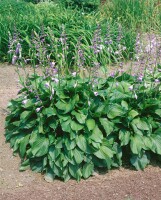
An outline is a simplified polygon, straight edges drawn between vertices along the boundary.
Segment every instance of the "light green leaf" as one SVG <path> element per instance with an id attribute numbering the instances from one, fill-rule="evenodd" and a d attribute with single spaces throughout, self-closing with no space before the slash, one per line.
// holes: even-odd
<path id="1" fill-rule="evenodd" d="M 67 150 L 71 150 L 75 148 L 76 144 L 76 141 L 75 140 L 71 140 L 67 138 L 65 140 L 65 145 L 67 149 Z"/>
<path id="2" fill-rule="evenodd" d="M 73 105 L 70 101 L 70 103 L 65 103 L 61 101 L 58 101 L 55 105 L 58 109 L 64 111 L 64 115 L 65 114 L 69 112 L 73 109 Z"/>
<path id="3" fill-rule="evenodd" d="M 74 131 L 78 131 L 82 129 L 83 129 L 84 126 L 72 120 L 71 123 L 71 129 Z"/>
<path id="4" fill-rule="evenodd" d="M 131 110 L 128 114 L 128 118 L 131 120 L 135 118 L 135 117 L 139 115 L 139 113 L 137 111 L 133 110 Z"/>
<path id="5" fill-rule="evenodd" d="M 94 153 L 94 155 L 98 158 L 107 160 L 106 159 L 112 158 L 115 153 L 115 152 L 106 146 L 102 146 L 99 148 L 101 149 Z"/>
<path id="6" fill-rule="evenodd" d="M 94 119 L 88 119 L 86 120 L 86 124 L 87 126 L 89 131 L 90 131 L 94 129 L 96 124 Z"/>
<path id="7" fill-rule="evenodd" d="M 142 147 L 143 149 L 145 145 L 144 145 L 143 141 L 143 137 L 139 135 L 134 134 L 136 135 L 132 136 L 131 135 L 131 140 L 130 144 L 131 150 L 133 153 L 134 154 L 140 154 Z"/>
<path id="8" fill-rule="evenodd" d="M 121 146 L 124 146 L 128 144 L 130 140 L 130 134 L 131 136 L 130 132 L 124 129 L 123 129 L 119 131 L 119 138 L 121 141 Z"/>
<path id="9" fill-rule="evenodd" d="M 83 135 L 79 135 L 76 141 L 77 144 L 80 149 L 84 152 L 88 151 L 87 150 L 87 142 L 84 136 Z"/>
<path id="10" fill-rule="evenodd" d="M 102 142 L 103 136 L 102 132 L 100 130 L 97 125 L 96 125 L 90 137 L 89 138 L 94 141 L 100 143 Z"/>
<path id="11" fill-rule="evenodd" d="M 30 116 L 32 113 L 32 111 L 26 111 L 22 112 L 20 116 L 20 120 L 27 120 Z"/>
<path id="12" fill-rule="evenodd" d="M 121 106 L 126 110 L 128 110 L 128 103 L 126 101 L 122 100 L 121 102 Z"/>
<path id="13" fill-rule="evenodd" d="M 83 167 L 83 169 L 82 174 L 85 179 L 86 179 L 90 176 L 91 176 L 94 170 L 94 164 L 92 163 L 86 163 Z"/>
<path id="14" fill-rule="evenodd" d="M 161 117 L 161 109 L 157 109 L 156 111 L 155 109 L 155 113 Z"/>
<path id="15" fill-rule="evenodd" d="M 149 126 L 145 120 L 144 119 L 136 118 L 137 119 L 133 119 L 132 124 L 135 124 L 136 127 L 141 130 L 149 130 Z"/>
<path id="16" fill-rule="evenodd" d="M 106 137 L 107 136 L 113 131 L 114 124 L 111 122 L 106 118 L 100 118 L 99 120 L 104 129 L 106 133 Z"/>
<path id="17" fill-rule="evenodd" d="M 74 158 L 77 164 L 79 164 L 83 161 L 84 157 L 83 152 L 82 152 L 76 148 L 73 150 L 73 152 Z"/>
<path id="18" fill-rule="evenodd" d="M 86 117 L 83 113 L 75 112 L 77 111 L 72 111 L 72 115 L 74 115 L 79 123 L 82 124 L 84 124 L 86 119 Z"/>
<path id="19" fill-rule="evenodd" d="M 116 117 L 121 116 L 124 114 L 123 108 L 119 105 L 118 104 L 114 104 L 111 106 L 110 107 L 107 114 L 108 118 L 113 119 Z"/>
<path id="20" fill-rule="evenodd" d="M 161 155 L 161 136 L 157 135 L 152 135 L 151 137 L 153 144 L 153 148 L 155 149 L 154 152 L 160 155 Z"/>
<path id="21" fill-rule="evenodd" d="M 24 171 L 30 168 L 30 163 L 29 159 L 26 160 L 21 163 L 21 165 L 19 169 L 20 171 Z"/>

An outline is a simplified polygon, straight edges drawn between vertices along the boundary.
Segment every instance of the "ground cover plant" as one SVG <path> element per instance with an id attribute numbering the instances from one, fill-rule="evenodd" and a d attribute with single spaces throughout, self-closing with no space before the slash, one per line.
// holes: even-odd
<path id="1" fill-rule="evenodd" d="M 43 75 L 39 76 L 36 72 L 31 76 L 29 76 L 25 79 L 20 76 L 22 87 L 17 98 L 11 101 L 8 107 L 9 113 L 6 119 L 6 140 L 10 142 L 11 147 L 15 154 L 19 154 L 22 162 L 19 170 L 25 170 L 30 168 L 34 171 L 44 173 L 46 181 L 52 181 L 56 176 L 66 181 L 73 177 L 79 181 L 82 178 L 87 178 L 92 175 L 95 169 L 103 168 L 110 169 L 113 167 L 120 167 L 125 158 L 137 169 L 144 169 L 150 162 L 151 155 L 161 155 L 161 136 L 160 134 L 161 126 L 160 122 L 161 118 L 161 78 L 160 65 L 155 66 L 153 69 L 148 67 L 142 72 L 134 75 L 119 71 L 110 75 L 105 74 L 106 78 L 98 78 L 91 69 L 93 68 L 89 66 L 89 77 L 84 77 L 80 76 L 80 67 L 74 72 L 67 71 L 60 65 L 51 62 L 48 68 L 43 68 Z M 18 45 L 15 51 L 20 55 L 20 45 Z"/>

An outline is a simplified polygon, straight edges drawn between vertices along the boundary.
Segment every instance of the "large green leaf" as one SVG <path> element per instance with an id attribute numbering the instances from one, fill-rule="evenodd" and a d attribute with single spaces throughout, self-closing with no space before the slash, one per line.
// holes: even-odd
<path id="1" fill-rule="evenodd" d="M 124 115 L 124 111 L 122 107 L 121 106 L 117 104 L 112 104 L 114 105 L 110 106 L 107 114 L 108 118 L 113 119 L 116 117 Z"/>
<path id="2" fill-rule="evenodd" d="M 94 164 L 92 163 L 86 163 L 83 167 L 83 169 L 82 174 L 85 179 L 86 179 L 90 176 L 91 176 L 94 170 Z"/>
<path id="3" fill-rule="evenodd" d="M 20 120 L 26 120 L 31 116 L 32 112 L 33 111 L 26 111 L 22 112 L 20 116 Z"/>
<path id="4" fill-rule="evenodd" d="M 145 144 L 144 146 L 143 137 L 139 135 L 134 134 L 136 135 L 132 136 L 131 135 L 131 139 L 130 144 L 131 150 L 133 153 L 134 154 L 140 154 L 142 148 L 144 148 Z"/>
<path id="5" fill-rule="evenodd" d="M 28 145 L 30 136 L 29 134 L 27 135 L 21 140 L 20 145 L 19 152 L 20 150 L 20 156 L 23 158 L 25 156 L 26 150 L 26 146 Z"/>
<path id="6" fill-rule="evenodd" d="M 155 109 L 155 113 L 161 117 L 161 109 L 157 109 L 156 111 Z"/>
<path id="7" fill-rule="evenodd" d="M 77 164 L 79 164 L 83 161 L 84 157 L 83 151 L 82 153 L 78 148 L 75 148 L 73 151 L 74 158 Z"/>
<path id="8" fill-rule="evenodd" d="M 71 140 L 67 138 L 65 140 L 65 145 L 67 149 L 67 150 L 71 150 L 75 148 L 76 144 L 76 141 L 75 140 Z"/>
<path id="9" fill-rule="evenodd" d="M 83 152 L 87 152 L 87 141 L 83 135 L 79 135 L 77 139 L 76 138 L 76 142 L 78 146 Z"/>
<path id="10" fill-rule="evenodd" d="M 107 160 L 105 159 L 112 158 L 115 153 L 112 149 L 106 146 L 102 146 L 99 148 L 101 149 L 94 153 L 94 155 L 98 158 L 103 159 Z"/>
<path id="11" fill-rule="evenodd" d="M 87 126 L 89 131 L 90 131 L 94 129 L 96 124 L 94 119 L 88 119 L 86 120 L 86 124 Z"/>
<path id="12" fill-rule="evenodd" d="M 152 135 L 151 137 L 153 144 L 154 152 L 160 155 L 161 155 L 161 136 L 157 135 Z"/>
<path id="13" fill-rule="evenodd" d="M 103 135 L 101 131 L 98 127 L 97 125 L 96 125 L 92 132 L 92 133 L 89 138 L 94 141 L 98 143 L 101 143 L 103 138 Z"/>
<path id="14" fill-rule="evenodd" d="M 55 116 L 57 114 L 56 109 L 52 107 L 47 107 L 49 108 L 45 108 L 43 112 L 47 115 L 47 117 Z"/>
<path id="15" fill-rule="evenodd" d="M 30 168 L 30 161 L 31 160 L 27 159 L 26 160 L 22 162 L 19 169 L 20 171 L 24 171 Z"/>
<path id="16" fill-rule="evenodd" d="M 68 121 L 60 120 L 60 123 L 63 131 L 66 132 L 70 133 L 71 132 L 71 128 L 70 123 L 71 123 L 71 119 L 66 120 Z"/>
<path id="17" fill-rule="evenodd" d="M 84 115 L 84 114 L 80 112 L 81 113 L 74 111 L 72 111 L 72 115 L 74 115 L 79 123 L 82 124 L 84 124 L 86 119 L 86 115 Z"/>
<path id="18" fill-rule="evenodd" d="M 80 168 L 76 165 L 69 164 L 69 171 L 72 177 L 76 178 L 77 181 L 80 181 L 81 177 L 82 177 L 82 173 Z"/>
<path id="19" fill-rule="evenodd" d="M 100 118 L 99 120 L 105 131 L 107 136 L 113 131 L 114 124 L 111 122 L 106 118 Z"/>
<path id="20" fill-rule="evenodd" d="M 137 111 L 133 110 L 132 110 L 128 113 L 128 117 L 130 121 L 131 120 L 135 118 L 135 117 L 139 115 L 139 113 Z"/>
<path id="21" fill-rule="evenodd" d="M 130 134 L 131 136 L 130 132 L 124 129 L 123 129 L 119 131 L 119 138 L 121 142 L 121 146 L 124 146 L 128 144 L 130 140 Z"/>
<path id="22" fill-rule="evenodd" d="M 73 105 L 72 102 L 66 103 L 62 101 L 58 101 L 55 105 L 58 109 L 64 111 L 64 115 L 65 114 L 69 112 L 73 109 Z"/>
<path id="23" fill-rule="evenodd" d="M 142 170 L 148 165 L 150 161 L 149 158 L 146 153 L 145 154 L 144 152 L 142 156 L 134 155 L 131 157 L 130 161 L 133 166 L 138 170 Z"/>
<path id="24" fill-rule="evenodd" d="M 78 131 L 82 130 L 84 126 L 72 120 L 71 123 L 71 129 L 74 131 Z"/>
<path id="25" fill-rule="evenodd" d="M 121 106 L 126 110 L 128 110 L 128 103 L 126 101 L 122 100 L 121 102 Z"/>
<path id="26" fill-rule="evenodd" d="M 49 146 L 49 140 L 46 138 L 42 136 L 40 137 L 38 137 L 36 141 L 33 143 L 32 148 L 31 146 L 33 156 L 40 157 L 46 154 L 47 154 Z"/>
<path id="27" fill-rule="evenodd" d="M 133 121 L 131 123 L 136 125 L 138 129 L 143 130 L 149 130 L 149 126 L 145 120 L 146 119 L 135 118 L 137 119 L 133 119 Z"/>
<path id="28" fill-rule="evenodd" d="M 51 158 L 52 161 L 55 161 L 56 159 L 60 154 L 61 153 L 60 148 L 56 148 L 55 145 L 53 145 L 49 147 L 49 154 Z"/>
<path id="29" fill-rule="evenodd" d="M 55 175 L 53 171 L 52 169 L 51 171 L 50 167 L 45 174 L 44 177 L 45 180 L 50 183 L 54 181 L 55 177 Z"/>

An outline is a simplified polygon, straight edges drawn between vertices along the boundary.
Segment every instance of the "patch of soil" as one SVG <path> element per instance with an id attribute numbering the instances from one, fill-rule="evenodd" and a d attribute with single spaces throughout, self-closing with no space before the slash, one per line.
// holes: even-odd
<path id="1" fill-rule="evenodd" d="M 18 89 L 17 85 L 18 77 L 13 66 L 1 65 L 0 68 L 0 200 L 47 200 L 94 200 L 161 200 L 161 168 L 158 166 L 150 166 L 145 169 L 145 171 L 136 171 L 128 169 L 120 168 L 122 169 L 112 170 L 108 173 L 104 174 L 97 174 L 87 180 L 81 180 L 78 184 L 76 181 L 72 180 L 66 183 L 56 180 L 52 183 L 48 183 L 44 180 L 42 175 L 34 173 L 30 170 L 25 172 L 19 172 L 18 167 L 19 169 L 20 158 L 12 156 L 12 151 L 9 146 L 10 145 L 5 143 L 4 130 L 4 124 L 6 113 L 6 108 L 8 101 L 12 98 L 16 97 Z"/>

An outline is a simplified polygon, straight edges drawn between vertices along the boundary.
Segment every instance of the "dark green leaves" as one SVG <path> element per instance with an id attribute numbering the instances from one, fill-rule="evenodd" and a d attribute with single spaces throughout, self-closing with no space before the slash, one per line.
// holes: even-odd
<path id="1" fill-rule="evenodd" d="M 49 144 L 49 140 L 46 138 L 42 136 L 37 138 L 36 139 L 36 140 L 33 144 L 31 148 L 33 156 L 40 157 L 48 153 Z"/>
<path id="2" fill-rule="evenodd" d="M 137 155 L 133 155 L 130 160 L 131 164 L 138 170 L 142 170 L 148 165 L 150 161 L 149 157 L 146 153 L 142 153 L 142 155 L 141 156 Z"/>
<path id="3" fill-rule="evenodd" d="M 105 131 L 107 136 L 113 131 L 114 124 L 111 122 L 106 118 L 100 118 L 99 120 Z"/>
<path id="4" fill-rule="evenodd" d="M 36 76 L 36 84 L 33 76 L 31 84 L 35 91 L 37 86 L 40 100 L 35 99 L 35 93 L 28 94 L 26 89 L 22 90 L 21 97 L 11 101 L 8 114 L 5 125 L 6 131 L 5 136 L 15 154 L 19 152 L 22 162 L 20 170 L 24 170 L 31 168 L 33 171 L 45 173 L 45 181 L 52 182 L 57 176 L 67 182 L 70 178 L 74 178 L 79 181 L 82 178 L 86 179 L 92 175 L 95 167 L 103 167 L 107 169 L 121 166 L 124 158 L 127 155 L 132 165 L 138 170 L 143 169 L 149 164 L 149 158 L 151 153 L 161 155 L 161 129 L 160 125 L 161 119 L 160 110 L 161 110 L 159 97 L 161 93 L 153 92 L 145 94 L 142 92 L 147 92 L 146 88 L 137 91 L 137 88 L 143 88 L 141 81 L 136 86 L 134 91 L 129 90 L 129 86 L 134 86 L 134 77 L 126 75 L 126 81 L 123 81 L 123 76 L 116 78 L 119 84 L 115 85 L 113 77 L 102 81 L 99 78 L 99 86 L 95 88 L 99 95 L 94 96 L 88 79 L 83 80 L 78 77 L 61 78 L 61 84 L 57 84 L 50 80 L 45 80 L 42 77 Z M 45 88 L 44 83 L 51 82 L 51 88 Z M 55 92 L 51 96 L 51 89 Z M 27 97 L 27 101 L 23 100 Z"/>

